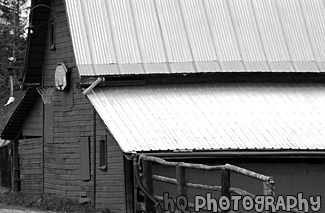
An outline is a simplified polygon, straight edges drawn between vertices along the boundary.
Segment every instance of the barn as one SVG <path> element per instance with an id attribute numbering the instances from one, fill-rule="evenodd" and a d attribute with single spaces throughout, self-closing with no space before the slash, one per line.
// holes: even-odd
<path id="1" fill-rule="evenodd" d="M 295 195 L 302 192 L 305 197 L 317 195 L 325 196 L 322 186 L 325 175 L 325 113 L 323 109 L 325 102 L 324 72 L 325 68 L 325 6 L 322 0 L 297 1 L 291 0 L 152 0 L 100 0 L 96 1 L 76 0 L 32 0 L 27 53 L 22 88 L 30 94 L 20 110 L 16 110 L 10 122 L 1 133 L 1 138 L 15 141 L 19 158 L 19 185 L 22 192 L 38 194 L 55 195 L 92 203 L 98 208 L 106 208 L 113 212 L 136 212 L 143 195 L 136 182 L 132 158 L 140 155 L 153 156 L 170 161 L 210 165 L 231 164 L 273 177 L 275 182 L 275 193 L 279 195 Z M 192 182 L 218 185 L 220 177 L 213 173 L 188 169 L 188 179 Z M 231 180 L 231 185 L 257 194 L 261 193 L 261 186 L 247 178 L 234 174 Z M 155 163 L 151 169 L 155 174 L 175 177 L 174 169 Z M 174 187 L 156 181 L 153 190 L 157 192 L 172 191 Z M 203 191 L 189 191 L 192 196 Z"/>

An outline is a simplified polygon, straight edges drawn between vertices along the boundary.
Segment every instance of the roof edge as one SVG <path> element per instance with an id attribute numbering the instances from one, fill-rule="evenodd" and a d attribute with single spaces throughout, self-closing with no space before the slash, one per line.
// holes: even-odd
<path id="1" fill-rule="evenodd" d="M 20 111 L 21 112 L 25 110 L 29 111 L 33 106 L 38 96 L 38 93 L 35 88 L 28 88 L 22 99 L 11 116 L 9 120 L 6 125 L 2 131 L 0 135 L 1 138 L 7 140 L 12 140 L 16 138 L 19 133 L 23 124 L 23 123 L 28 115 L 29 114 L 25 112 L 21 114 L 23 115 L 18 115 Z M 16 123 L 18 123 L 18 125 L 14 127 L 12 125 Z"/>
<path id="2" fill-rule="evenodd" d="M 262 72 L 240 72 L 242 73 L 234 72 L 216 72 L 214 73 L 194 73 L 188 74 L 184 73 L 166 74 L 155 74 L 133 75 L 107 75 L 85 76 L 81 76 L 79 84 L 82 88 L 88 86 L 92 83 L 99 77 L 105 77 L 105 82 L 99 86 L 121 86 L 132 85 L 159 84 L 173 84 L 196 83 L 206 83 L 210 82 L 217 83 L 325 83 L 325 73 L 300 73 Z"/>
<path id="3" fill-rule="evenodd" d="M 249 157 L 270 158 L 278 157 L 289 158 L 324 158 L 325 154 L 325 150 L 319 150 L 295 149 L 297 150 L 290 149 L 284 150 L 286 149 L 278 149 L 252 150 L 244 149 L 246 150 L 230 149 L 228 150 L 220 150 L 202 151 L 198 150 L 194 151 L 189 150 L 187 151 L 171 151 L 173 150 L 167 151 L 148 151 L 130 152 L 125 154 L 129 155 L 137 153 L 138 154 L 144 154 L 149 156 L 153 156 L 165 158 L 225 158 L 245 158 Z"/>

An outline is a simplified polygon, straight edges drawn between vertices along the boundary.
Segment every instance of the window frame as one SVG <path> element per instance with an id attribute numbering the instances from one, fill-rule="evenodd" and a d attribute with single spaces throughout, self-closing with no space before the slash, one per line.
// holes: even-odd
<path id="1" fill-rule="evenodd" d="M 56 48 L 56 23 L 54 18 L 50 20 L 49 25 L 49 49 L 51 50 L 55 50 Z"/>
<path id="2" fill-rule="evenodd" d="M 102 170 L 107 170 L 107 141 L 106 136 L 102 138 L 99 141 L 99 169 Z"/>

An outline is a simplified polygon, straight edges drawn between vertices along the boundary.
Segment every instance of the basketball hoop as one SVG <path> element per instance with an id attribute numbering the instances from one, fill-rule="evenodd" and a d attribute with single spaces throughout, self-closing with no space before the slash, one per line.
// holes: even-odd
<path id="1" fill-rule="evenodd" d="M 38 92 L 41 96 L 44 104 L 48 104 L 52 103 L 52 102 L 54 99 L 54 93 L 55 87 L 38 87 L 36 88 Z"/>

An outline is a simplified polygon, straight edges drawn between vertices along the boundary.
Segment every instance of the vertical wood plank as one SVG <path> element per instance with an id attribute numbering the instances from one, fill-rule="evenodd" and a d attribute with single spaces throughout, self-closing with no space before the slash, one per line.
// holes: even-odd
<path id="1" fill-rule="evenodd" d="M 53 104 L 44 104 L 44 111 L 45 109 L 44 116 L 44 135 L 45 143 L 53 143 Z"/>
<path id="2" fill-rule="evenodd" d="M 143 171 L 144 185 L 149 194 L 153 195 L 153 177 L 152 168 L 152 164 L 150 161 L 144 160 L 143 163 Z M 155 212 L 155 209 L 154 204 L 150 199 L 146 197 L 145 200 L 145 212 Z"/>
<path id="3" fill-rule="evenodd" d="M 229 171 L 226 169 L 222 169 L 221 174 L 221 192 L 222 196 L 226 196 L 230 201 L 230 171 Z M 228 213 L 229 211 L 225 210 L 227 211 L 222 211 L 222 213 Z"/>
<path id="4" fill-rule="evenodd" d="M 126 208 L 126 212 L 129 213 L 133 213 L 135 212 L 134 203 L 134 187 L 133 189 L 134 183 L 133 164 L 132 160 L 128 160 L 125 156 L 124 159 L 124 169 L 125 179 L 124 177 L 125 184 Z"/>
<path id="5" fill-rule="evenodd" d="M 268 196 L 274 196 L 274 184 L 272 183 L 267 182 L 263 182 L 263 195 Z M 268 213 L 272 211 L 270 211 L 265 211 L 265 213 Z"/>
<path id="6" fill-rule="evenodd" d="M 80 157 L 81 175 L 81 180 L 86 181 L 90 180 L 90 158 L 89 141 L 88 137 L 82 137 L 80 141 Z"/>
<path id="7" fill-rule="evenodd" d="M 13 190 L 14 192 L 18 192 L 19 188 L 19 164 L 18 159 L 19 161 L 18 154 L 18 140 L 14 140 L 13 143 L 13 178 Z"/>
<path id="8" fill-rule="evenodd" d="M 180 166 L 176 166 L 176 170 L 177 186 L 177 191 L 178 195 L 188 196 L 187 195 L 186 178 L 186 173 L 185 168 Z"/>
<path id="9" fill-rule="evenodd" d="M 97 153 L 96 146 L 96 117 L 97 113 L 94 107 L 93 110 L 93 131 L 92 135 L 93 143 L 93 208 L 96 209 L 96 157 L 97 159 L 96 154 Z"/>
<path id="10" fill-rule="evenodd" d="M 138 162 L 136 157 L 133 156 L 132 158 L 133 164 L 133 180 L 134 184 L 133 189 L 133 195 L 134 199 L 133 204 L 134 208 L 134 212 L 139 212 L 141 209 L 139 205 L 138 194 L 139 186 L 138 187 L 137 175 L 139 175 L 139 170 L 137 162 Z"/>
<path id="11" fill-rule="evenodd" d="M 74 104 L 74 100 L 73 96 L 74 94 L 73 89 L 74 89 L 72 85 L 73 83 L 72 73 L 72 69 L 69 69 L 68 67 L 67 74 L 67 85 L 64 91 L 63 92 L 62 101 L 62 105 L 63 111 L 68 111 L 72 109 Z"/>

